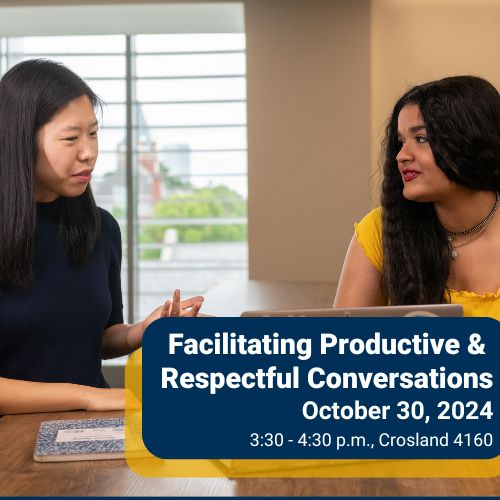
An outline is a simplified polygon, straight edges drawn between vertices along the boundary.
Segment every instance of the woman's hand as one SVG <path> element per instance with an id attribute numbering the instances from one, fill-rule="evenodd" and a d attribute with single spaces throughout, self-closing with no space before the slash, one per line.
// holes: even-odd
<path id="1" fill-rule="evenodd" d="M 129 389 L 114 388 L 112 389 L 105 389 L 89 387 L 82 387 L 82 396 L 84 403 L 84 409 L 88 411 L 101 411 L 124 410 L 125 408 L 128 410 L 137 410 L 141 408 L 141 404 Z"/>
<path id="2" fill-rule="evenodd" d="M 202 306 L 204 298 L 201 296 L 195 296 L 181 301 L 180 289 L 175 289 L 172 300 L 168 300 L 161 306 L 156 309 L 141 322 L 135 325 L 130 329 L 127 341 L 134 351 L 142 345 L 142 337 L 147 327 L 154 321 L 163 317 L 196 317 Z"/>
<path id="3" fill-rule="evenodd" d="M 168 300 L 161 306 L 154 310 L 143 322 L 144 326 L 144 331 L 154 320 L 164 317 L 196 317 L 203 303 L 204 298 L 201 296 L 196 296 L 185 300 L 181 300 L 180 289 L 175 289 L 172 301 Z"/>
<path id="4" fill-rule="evenodd" d="M 88 387 L 84 387 L 81 392 L 83 393 L 82 396 L 84 409 L 88 411 L 100 411 L 125 410 L 125 394 L 124 389 L 107 389 Z"/>

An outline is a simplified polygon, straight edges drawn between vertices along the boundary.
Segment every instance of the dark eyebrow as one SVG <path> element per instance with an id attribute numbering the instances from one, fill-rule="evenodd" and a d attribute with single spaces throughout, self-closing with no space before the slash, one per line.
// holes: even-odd
<path id="1" fill-rule="evenodd" d="M 426 129 L 426 126 L 423 124 L 419 124 L 421 125 L 417 125 L 410 127 L 409 126 L 408 132 L 413 133 L 415 133 L 423 129 Z M 397 135 L 399 137 L 401 137 L 401 134 L 398 130 Z"/>
<path id="2" fill-rule="evenodd" d="M 82 127 L 80 127 L 75 125 L 72 125 L 68 126 L 61 130 L 66 131 L 80 131 Z M 90 124 L 90 128 L 94 127 L 98 125 L 98 121 L 97 120 Z"/>
<path id="3" fill-rule="evenodd" d="M 423 124 L 419 125 L 417 125 L 409 128 L 409 130 L 412 134 L 413 133 L 417 132 L 423 129 L 426 129 L 426 126 Z"/>

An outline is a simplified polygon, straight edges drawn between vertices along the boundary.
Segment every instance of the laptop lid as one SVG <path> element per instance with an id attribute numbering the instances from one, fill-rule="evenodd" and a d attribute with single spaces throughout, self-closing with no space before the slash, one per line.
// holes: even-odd
<path id="1" fill-rule="evenodd" d="M 462 305 L 456 304 L 431 304 L 429 305 L 382 306 L 376 307 L 331 308 L 313 309 L 265 310 L 244 311 L 240 317 L 420 317 L 459 317 L 463 316 L 463 309 Z"/>

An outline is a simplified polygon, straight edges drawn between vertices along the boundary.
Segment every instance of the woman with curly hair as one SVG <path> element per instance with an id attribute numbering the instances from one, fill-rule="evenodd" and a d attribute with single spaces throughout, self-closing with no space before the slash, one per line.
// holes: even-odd
<path id="1" fill-rule="evenodd" d="M 495 87 L 482 78 L 471 76 L 455 76 L 415 86 L 405 93 L 395 104 L 383 141 L 384 155 L 381 206 L 371 212 L 355 226 L 355 233 L 346 256 L 335 301 L 335 307 L 453 303 L 463 305 L 465 316 L 487 316 L 500 319 L 500 217 L 496 216 L 499 203 L 500 179 L 500 96 Z"/>

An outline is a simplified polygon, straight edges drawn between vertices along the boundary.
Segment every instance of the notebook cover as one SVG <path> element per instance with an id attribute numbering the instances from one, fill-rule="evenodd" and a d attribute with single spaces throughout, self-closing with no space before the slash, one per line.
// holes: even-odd
<path id="1" fill-rule="evenodd" d="M 123 417 L 109 418 L 47 421 L 41 423 L 33 455 L 35 461 L 66 461 L 89 460 L 124 458 L 125 442 L 125 425 Z"/>

